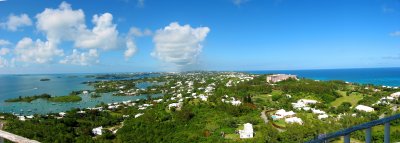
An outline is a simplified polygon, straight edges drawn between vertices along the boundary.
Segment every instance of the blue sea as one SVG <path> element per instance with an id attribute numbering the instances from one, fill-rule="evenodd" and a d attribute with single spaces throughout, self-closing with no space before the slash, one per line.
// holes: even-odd
<path id="1" fill-rule="evenodd" d="M 291 74 L 297 75 L 300 77 L 308 78 L 318 80 L 340 80 L 357 83 L 366 84 L 382 85 L 389 86 L 400 86 L 400 68 L 359 68 L 355 69 L 329 69 L 307 70 L 276 70 L 254 71 L 245 71 L 253 74 L 269 74 L 274 73 L 274 74 L 278 73 Z"/>

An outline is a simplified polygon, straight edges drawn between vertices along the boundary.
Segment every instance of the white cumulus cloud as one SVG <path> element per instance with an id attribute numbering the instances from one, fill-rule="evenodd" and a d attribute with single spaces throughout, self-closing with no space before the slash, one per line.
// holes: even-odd
<path id="1" fill-rule="evenodd" d="M 31 20 L 27 14 L 23 14 L 19 15 L 10 14 L 6 22 L 0 23 L 0 26 L 8 30 L 13 31 L 17 31 L 19 27 L 28 26 L 32 25 L 32 21 Z"/>
<path id="2" fill-rule="evenodd" d="M 174 22 L 164 28 L 157 31 L 154 36 L 153 41 L 155 44 L 155 48 L 151 55 L 157 58 L 166 63 L 171 63 L 175 65 L 179 68 L 183 68 L 189 65 L 195 64 L 198 57 L 202 50 L 202 43 L 205 39 L 210 30 L 208 27 L 201 27 L 193 28 L 189 25 L 185 25 L 181 26 L 176 22 Z"/>
<path id="3" fill-rule="evenodd" d="M 54 56 L 63 56 L 63 50 L 57 48 L 56 43 L 55 43 L 51 41 L 42 41 L 39 39 L 35 41 L 34 41 L 30 38 L 24 38 L 18 42 L 15 49 L 16 59 L 19 61 L 33 63 L 37 63 L 41 64 L 51 62 Z"/>
<path id="4" fill-rule="evenodd" d="M 112 23 L 113 17 L 110 13 L 105 13 L 101 15 L 100 16 L 96 15 L 93 16 L 93 20 L 92 21 L 95 25 L 95 27 L 91 30 L 86 30 L 81 32 L 77 37 L 75 45 L 76 47 L 87 48 L 101 48 L 105 50 L 114 49 L 118 47 L 118 32 L 116 29 L 116 25 Z"/>
<path id="5" fill-rule="evenodd" d="M 80 10 L 73 10 L 71 9 L 71 5 L 65 2 L 62 2 L 59 6 L 59 8 L 57 9 L 46 8 L 44 11 L 36 15 L 37 21 L 36 26 L 38 30 L 44 32 L 49 40 L 59 41 L 62 40 L 74 40 L 79 33 L 79 32 L 84 30 L 85 28 L 86 30 L 85 20 L 85 16 L 83 10 L 79 9 Z"/>
<path id="6" fill-rule="evenodd" d="M 65 59 L 61 60 L 60 63 L 63 64 L 69 64 L 85 66 L 91 65 L 99 63 L 99 54 L 96 49 L 91 49 L 87 52 L 80 52 L 76 49 L 73 49 L 73 53 L 70 55 L 65 57 Z"/>

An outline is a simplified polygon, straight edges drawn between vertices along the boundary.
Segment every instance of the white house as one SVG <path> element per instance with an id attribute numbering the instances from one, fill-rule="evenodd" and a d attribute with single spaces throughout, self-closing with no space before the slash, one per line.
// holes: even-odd
<path id="1" fill-rule="evenodd" d="M 180 108 L 182 106 L 182 102 L 177 102 L 179 103 L 172 103 L 168 105 L 168 108 L 170 111 L 171 107 Z"/>
<path id="2" fill-rule="evenodd" d="M 252 124 L 250 123 L 246 123 L 245 125 L 244 123 L 244 128 L 243 130 L 239 130 L 240 138 L 253 138 L 253 133 L 254 135 Z"/>
<path id="3" fill-rule="evenodd" d="M 392 93 L 390 96 L 395 98 L 399 98 L 400 96 L 400 92 L 394 92 L 396 93 Z"/>
<path id="4" fill-rule="evenodd" d="M 92 129 L 92 133 L 95 135 L 102 135 L 102 129 L 103 129 L 101 125 L 100 127 L 99 127 Z"/>
<path id="5" fill-rule="evenodd" d="M 326 114 L 326 112 L 321 110 L 312 108 L 313 109 L 311 109 L 314 114 L 321 115 Z"/>
<path id="6" fill-rule="evenodd" d="M 324 119 L 330 117 L 326 114 L 320 114 L 322 115 L 318 115 L 318 119 L 321 119 L 319 120 Z"/>
<path id="7" fill-rule="evenodd" d="M 373 112 L 374 110 L 374 108 L 368 106 L 362 105 L 357 105 L 356 108 L 356 110 L 367 112 Z"/>
<path id="8" fill-rule="evenodd" d="M 292 117 L 297 113 L 292 112 L 294 111 L 290 111 L 286 112 L 284 109 L 281 109 L 277 111 L 276 110 L 275 117 L 274 119 L 277 120 L 275 119 L 280 119 L 288 117 Z"/>
<path id="9" fill-rule="evenodd" d="M 65 112 L 61 112 L 60 111 L 59 116 L 63 117 L 67 114 Z"/>
<path id="10" fill-rule="evenodd" d="M 139 113 L 135 115 L 135 118 L 137 118 L 143 115 L 145 113 Z"/>
<path id="11" fill-rule="evenodd" d="M 242 102 L 238 100 L 235 100 L 231 101 L 231 104 L 235 106 L 239 106 L 241 103 Z"/>
<path id="12" fill-rule="evenodd" d="M 285 121 L 287 123 L 294 123 L 303 124 L 303 122 L 301 118 L 296 117 L 292 117 L 290 118 L 286 118 Z"/>
<path id="13" fill-rule="evenodd" d="M 314 104 L 318 103 L 319 102 L 315 100 L 305 99 L 301 99 L 297 102 L 302 102 L 307 105 Z"/>

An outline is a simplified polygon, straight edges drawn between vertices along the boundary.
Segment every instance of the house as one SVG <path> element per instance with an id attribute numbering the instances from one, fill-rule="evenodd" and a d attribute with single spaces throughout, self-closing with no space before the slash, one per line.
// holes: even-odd
<path id="1" fill-rule="evenodd" d="M 293 79 L 297 79 L 297 76 L 296 75 L 284 74 L 274 74 L 272 75 L 268 75 L 266 79 L 266 81 L 270 83 L 274 83 L 278 82 L 292 78 Z"/>
<path id="2" fill-rule="evenodd" d="M 101 125 L 100 127 L 99 127 L 92 129 L 92 133 L 95 135 L 102 135 L 102 129 L 103 129 Z"/>
<path id="3" fill-rule="evenodd" d="M 297 102 L 302 102 L 307 105 L 314 104 L 318 103 L 319 102 L 315 100 L 305 99 L 301 99 Z"/>
<path id="4" fill-rule="evenodd" d="M 374 108 L 368 106 L 362 105 L 357 105 L 356 108 L 356 110 L 360 111 L 369 112 L 373 112 L 374 110 Z"/>
<path id="5" fill-rule="evenodd" d="M 303 124 L 303 122 L 301 118 L 295 117 L 289 117 L 291 118 L 286 118 L 285 121 L 287 123 L 291 123 L 289 124 L 294 123 Z"/>
<path id="6" fill-rule="evenodd" d="M 394 92 L 396 93 L 392 93 L 390 96 L 395 98 L 399 98 L 400 96 L 400 92 Z"/>
<path id="7" fill-rule="evenodd" d="M 59 116 L 63 117 L 67 114 L 65 112 L 61 112 L 60 111 Z"/>
<path id="8" fill-rule="evenodd" d="M 136 118 L 137 118 L 143 115 L 145 113 L 139 113 L 134 116 Z"/>
<path id="9" fill-rule="evenodd" d="M 182 102 L 177 102 L 179 103 L 172 103 L 168 105 L 168 108 L 170 111 L 171 107 L 177 108 L 181 108 L 182 104 Z"/>
<path id="10" fill-rule="evenodd" d="M 311 109 L 314 114 L 321 115 L 326 114 L 326 112 L 321 110 L 312 108 L 313 109 Z"/>
<path id="11" fill-rule="evenodd" d="M 322 115 L 318 115 L 318 119 L 321 119 L 319 120 L 324 119 L 330 117 L 326 114 L 320 114 Z"/>
<path id="12" fill-rule="evenodd" d="M 273 117 L 275 121 L 276 120 L 289 117 L 294 117 L 296 113 L 292 112 L 294 111 L 289 111 L 287 112 L 283 109 L 281 109 L 277 111 Z"/>
<path id="13" fill-rule="evenodd" d="M 241 105 L 241 101 L 237 100 L 232 100 L 231 103 L 233 106 L 237 106 Z"/>
<path id="14" fill-rule="evenodd" d="M 18 116 L 18 119 L 21 121 L 25 121 L 25 119 L 26 121 L 25 116 Z"/>
<path id="15" fill-rule="evenodd" d="M 254 135 L 253 128 L 253 127 L 251 123 L 246 123 L 245 125 L 244 123 L 244 128 L 243 130 L 239 130 L 240 138 L 253 138 L 253 133 Z"/>
<path id="16" fill-rule="evenodd" d="M 305 99 L 301 99 L 299 100 L 295 103 L 291 103 L 294 109 L 300 110 L 301 109 L 308 111 L 309 109 L 308 105 L 315 104 L 319 102 L 315 100 Z"/>

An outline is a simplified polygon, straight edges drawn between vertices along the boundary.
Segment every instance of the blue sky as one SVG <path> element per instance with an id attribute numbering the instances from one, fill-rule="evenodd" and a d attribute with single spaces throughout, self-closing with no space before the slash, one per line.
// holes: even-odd
<path id="1" fill-rule="evenodd" d="M 88 1 L 74 0 L 59 1 L 51 0 L 24 1 L 20 0 L 0 1 L 0 73 L 61 73 L 169 71 L 196 70 L 260 70 L 283 69 L 320 69 L 343 68 L 384 67 L 400 67 L 400 1 L 394 0 L 231 0 L 95 0 Z"/>

